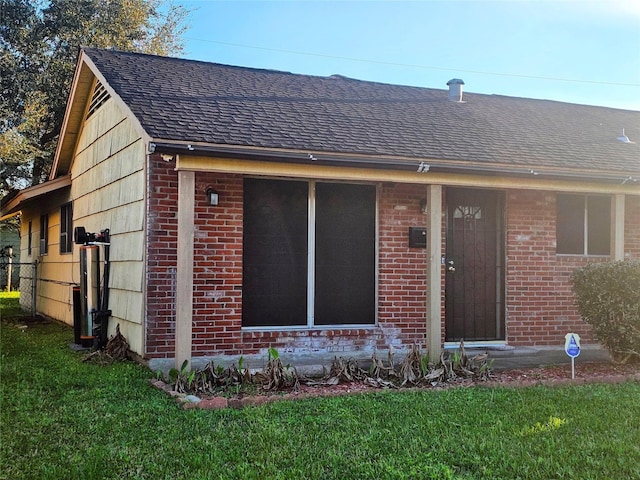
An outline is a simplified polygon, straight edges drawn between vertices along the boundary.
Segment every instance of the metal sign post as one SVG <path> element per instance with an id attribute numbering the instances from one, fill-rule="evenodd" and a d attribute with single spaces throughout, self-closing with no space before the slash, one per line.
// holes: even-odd
<path id="1" fill-rule="evenodd" d="M 567 355 L 571 357 L 571 367 L 572 379 L 576 378 L 575 377 L 575 359 L 580 353 L 580 335 L 573 333 L 567 333 L 565 336 L 565 351 Z"/>

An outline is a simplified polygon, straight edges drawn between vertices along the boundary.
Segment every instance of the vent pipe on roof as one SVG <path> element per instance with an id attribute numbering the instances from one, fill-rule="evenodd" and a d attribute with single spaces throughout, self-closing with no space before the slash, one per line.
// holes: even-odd
<path id="1" fill-rule="evenodd" d="M 463 90 L 462 85 L 464 85 L 464 81 L 461 79 L 457 79 L 455 78 L 448 81 L 447 84 L 449 87 L 449 93 L 448 97 L 450 101 L 458 102 L 462 102 Z"/>

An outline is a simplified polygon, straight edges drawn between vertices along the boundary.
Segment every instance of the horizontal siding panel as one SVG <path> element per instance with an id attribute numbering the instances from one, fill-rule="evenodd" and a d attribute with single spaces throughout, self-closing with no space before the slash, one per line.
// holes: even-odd
<path id="1" fill-rule="evenodd" d="M 120 201 L 115 205 L 111 206 L 112 209 L 114 206 L 125 204 L 144 199 L 144 193 L 146 185 L 144 171 L 138 171 L 133 174 L 123 178 L 123 181 L 119 182 L 120 192 L 119 199 Z"/>
<path id="2" fill-rule="evenodd" d="M 39 313 L 51 318 L 61 321 L 69 325 L 73 325 L 73 310 L 71 304 L 64 301 L 58 301 L 50 299 L 45 300 L 39 298 L 38 303 L 36 308 Z"/>
<path id="3" fill-rule="evenodd" d="M 47 282 L 57 282 L 74 283 L 79 281 L 79 273 L 73 270 L 73 263 L 71 263 L 71 257 L 69 254 L 69 262 L 53 262 L 43 258 L 42 262 L 37 267 L 37 278 L 42 281 Z"/>
<path id="4" fill-rule="evenodd" d="M 143 262 L 134 262 L 128 261 L 126 262 L 111 262 L 111 271 L 110 284 L 111 288 L 138 292 L 142 291 L 142 281 L 144 274 Z"/>
<path id="5" fill-rule="evenodd" d="M 65 285 L 49 282 L 38 282 L 37 289 L 37 301 L 36 308 L 38 312 L 48 317 L 57 319 L 71 325 L 73 324 L 72 291 L 72 285 Z"/>
<path id="6" fill-rule="evenodd" d="M 141 292 L 134 292 L 114 289 L 112 288 L 109 293 L 109 307 L 112 311 L 112 315 L 135 323 L 142 324 L 143 310 L 143 296 Z"/>
<path id="7" fill-rule="evenodd" d="M 144 213 L 145 203 L 141 200 L 125 205 L 119 206 L 109 211 L 111 214 L 111 218 L 110 223 L 112 232 L 116 233 L 121 232 L 133 232 L 142 231 L 144 224 Z"/>
<path id="8" fill-rule="evenodd" d="M 106 133 L 116 125 L 123 121 L 126 117 L 125 113 L 121 110 L 113 99 L 109 99 L 84 123 L 78 144 L 77 150 L 81 151 L 85 149 Z"/>
<path id="9" fill-rule="evenodd" d="M 142 143 L 140 135 L 137 129 L 132 124 L 130 121 L 124 121 L 114 126 L 114 127 L 105 138 L 109 138 L 110 145 L 109 156 L 112 156 L 124 150 L 124 149 L 138 141 Z"/>
<path id="10" fill-rule="evenodd" d="M 143 170 L 146 156 L 144 142 L 139 137 L 136 141 L 130 144 L 124 149 L 118 152 L 114 157 L 114 161 L 117 162 L 119 171 L 121 176 L 127 176 L 137 171 Z"/>
<path id="11" fill-rule="evenodd" d="M 112 235 L 111 240 L 110 257 L 112 262 L 123 261 L 143 261 L 144 241 L 144 234 L 141 230 L 136 232 L 124 233 L 125 234 Z"/>

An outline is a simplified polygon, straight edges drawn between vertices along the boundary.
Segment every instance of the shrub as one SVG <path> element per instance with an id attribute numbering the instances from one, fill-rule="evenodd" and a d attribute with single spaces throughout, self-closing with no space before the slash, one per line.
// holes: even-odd
<path id="1" fill-rule="evenodd" d="M 619 262 L 595 263 L 576 269 L 572 275 L 572 280 L 578 309 L 585 322 L 591 325 L 596 338 L 606 347 L 615 359 L 623 362 L 640 359 L 640 262 L 634 261 Z"/>

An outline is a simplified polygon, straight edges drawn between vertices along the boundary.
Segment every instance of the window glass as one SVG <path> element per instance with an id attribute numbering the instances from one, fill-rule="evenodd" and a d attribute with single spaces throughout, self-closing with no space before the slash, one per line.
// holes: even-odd
<path id="1" fill-rule="evenodd" d="M 257 179 L 244 179 L 243 327 L 366 324 L 375 323 L 375 217 L 376 191 L 374 186 Z M 313 265 L 315 272 L 310 285 L 309 265 Z M 309 246 L 309 232 L 316 241 Z M 310 187 L 315 187 L 315 195 L 309 195 Z"/>
<path id="2" fill-rule="evenodd" d="M 611 220 L 610 205 L 610 196 L 557 195 L 556 235 L 557 245 L 557 253 L 562 254 L 597 255 L 608 255 L 610 251 L 610 226 Z"/>
<path id="3" fill-rule="evenodd" d="M 72 235 L 72 204 L 68 203 L 61 207 L 60 222 L 60 253 L 71 253 L 73 248 Z"/>
<path id="4" fill-rule="evenodd" d="M 587 208 L 588 254 L 593 255 L 610 255 L 611 211 L 611 202 L 609 197 L 595 196 L 587 198 Z"/>
<path id="5" fill-rule="evenodd" d="M 250 179 L 244 179 L 244 233 L 243 264 L 243 326 L 254 326 L 307 325 L 307 215 L 308 184 L 304 182 Z"/>
<path id="6" fill-rule="evenodd" d="M 40 216 L 40 249 L 39 254 L 44 255 L 48 253 L 48 227 L 49 223 L 48 214 L 45 214 Z"/>
<path id="7" fill-rule="evenodd" d="M 572 195 L 558 195 L 557 200 L 557 216 L 556 220 L 557 246 L 557 252 L 565 254 L 582 254 L 584 251 L 584 197 Z"/>
<path id="8" fill-rule="evenodd" d="M 375 187 L 370 185 L 360 185 L 316 183 L 316 262 L 315 324 L 320 325 L 343 324 L 370 324 L 375 322 Z"/>

